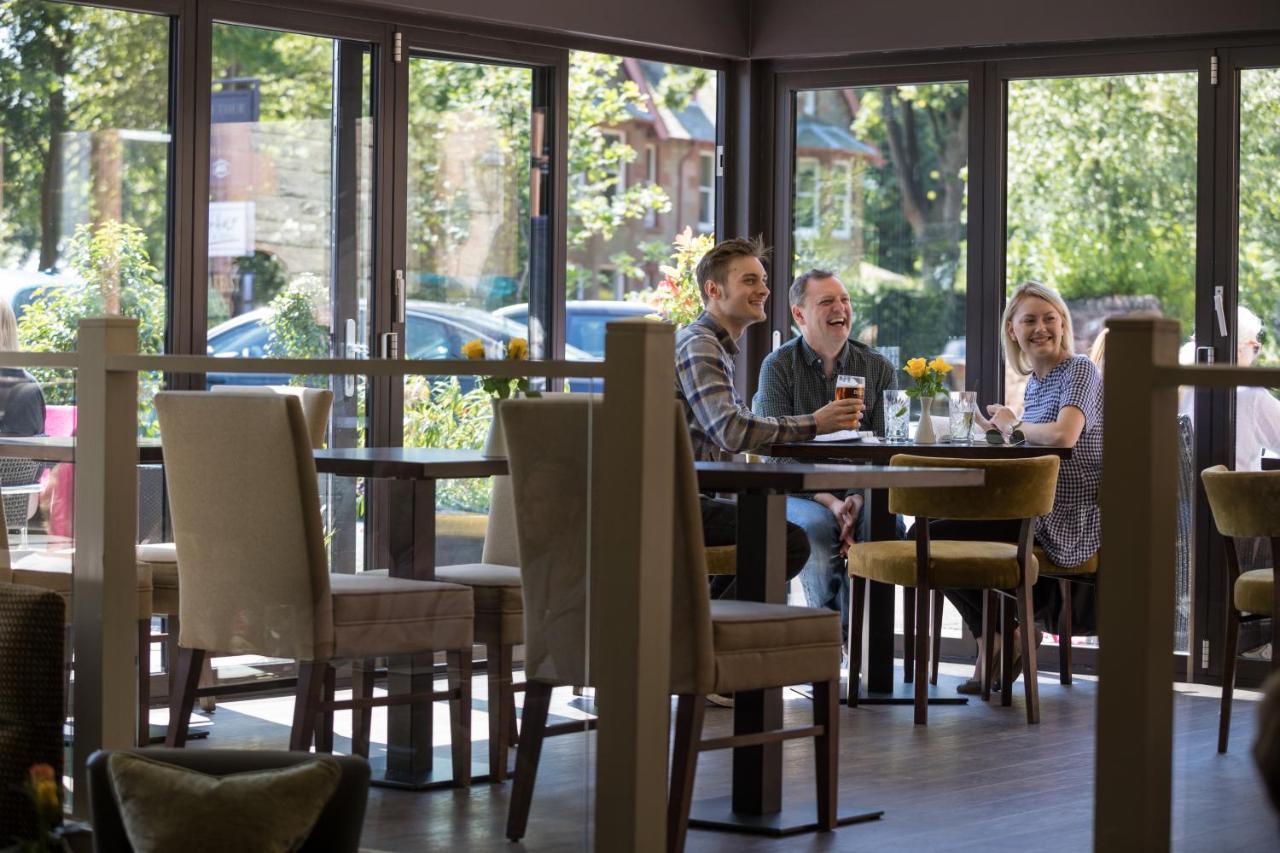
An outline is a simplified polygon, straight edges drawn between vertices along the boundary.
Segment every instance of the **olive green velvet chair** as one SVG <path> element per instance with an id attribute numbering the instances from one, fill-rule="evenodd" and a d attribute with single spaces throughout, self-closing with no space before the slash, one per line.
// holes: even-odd
<path id="1" fill-rule="evenodd" d="M 451 741 L 455 786 L 470 782 L 470 679 L 474 615 L 472 589 L 454 584 L 329 572 L 311 440 L 298 399 L 284 395 L 164 392 L 154 400 L 165 440 L 165 460 L 178 559 L 181 629 L 178 660 L 171 695 L 167 747 L 183 746 L 203 658 L 212 651 L 294 659 L 298 667 L 290 750 L 308 750 L 313 736 L 322 752 L 332 749 L 332 712 L 402 702 L 449 701 L 453 735 Z M 444 650 L 448 660 L 448 689 L 398 697 L 357 696 L 348 701 L 333 701 L 334 662 L 383 656 L 424 654 Z"/>
<path id="2" fill-rule="evenodd" d="M 834 830 L 837 804 L 840 635 L 839 615 L 833 611 L 745 601 L 710 601 L 692 446 L 682 412 L 673 402 L 671 414 L 676 443 L 675 452 L 670 692 L 678 696 L 667 824 L 669 853 L 683 849 L 699 752 L 811 736 L 815 740 L 818 828 Z M 590 675 L 611 663 L 594 658 L 588 646 L 588 546 L 589 508 L 600 491 L 591 489 L 592 470 L 587 452 L 592 425 L 599 426 L 599 404 L 583 399 L 551 398 L 508 401 L 501 408 L 508 448 L 524 588 L 527 686 L 515 777 L 510 800 L 507 834 L 514 841 L 524 836 L 543 739 L 552 734 L 583 730 L 583 723 L 548 727 L 547 718 L 552 689 L 558 685 L 591 684 Z M 814 726 L 703 740 L 701 732 L 707 694 L 763 689 L 810 682 L 814 688 Z"/>
<path id="3" fill-rule="evenodd" d="M 880 541 L 855 544 L 848 553 L 849 570 L 852 577 L 849 642 L 850 677 L 849 705 L 856 705 L 860 665 L 863 606 L 867 579 L 916 590 L 914 673 L 915 723 L 927 724 L 932 591 L 950 589 L 976 589 L 999 592 L 1015 602 L 1020 623 L 1029 626 L 1033 623 L 1032 587 L 1038 576 L 1038 564 L 1033 552 L 1034 522 L 1052 510 L 1059 466 L 1057 456 L 982 460 L 897 455 L 891 458 L 892 466 L 983 468 L 986 482 L 982 487 L 889 489 L 889 511 L 915 517 L 915 541 Z M 928 521 L 939 518 L 976 521 L 1021 520 L 1018 544 L 978 541 L 930 541 Z M 1039 722 L 1035 650 L 1030 631 L 1022 631 L 1022 656 L 1028 677 L 1024 680 L 1028 723 Z M 984 596 L 983 661 L 991 662 L 994 652 L 992 596 Z M 1002 599 L 1004 629 L 1003 672 L 1012 671 L 1012 611 Z M 1004 678 L 1002 704 L 1012 704 L 1012 679 Z M 982 666 L 984 698 L 990 695 L 991 666 Z"/>
<path id="4" fill-rule="evenodd" d="M 1280 670 L 1280 619 L 1275 618 L 1280 612 L 1280 589 L 1275 585 L 1274 568 L 1260 568 L 1242 572 L 1236 544 L 1236 538 L 1268 537 L 1270 541 L 1273 562 L 1280 553 L 1280 472 L 1234 472 L 1220 465 L 1202 471 L 1201 476 L 1216 526 L 1224 539 L 1232 592 L 1226 603 L 1227 615 L 1218 752 L 1227 751 L 1240 622 L 1271 618 L 1272 640 L 1271 670 Z"/>

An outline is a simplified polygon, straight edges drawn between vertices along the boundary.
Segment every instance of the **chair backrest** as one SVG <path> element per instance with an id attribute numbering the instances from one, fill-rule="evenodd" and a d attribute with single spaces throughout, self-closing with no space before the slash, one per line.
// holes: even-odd
<path id="1" fill-rule="evenodd" d="M 324 446 L 332 407 L 333 397 L 332 390 L 299 386 L 248 386 L 219 384 L 211 387 L 211 391 L 223 393 L 244 393 L 276 394 L 294 396 L 300 401 L 312 448 L 319 449 Z"/>
<path id="2" fill-rule="evenodd" d="M 607 500 L 612 490 L 604 488 L 590 463 L 591 449 L 598 446 L 600 403 L 568 396 L 557 398 L 511 401 L 500 407 L 506 434 L 525 602 L 526 670 L 529 678 L 556 683 L 590 684 L 585 652 L 587 644 L 587 572 L 591 505 Z M 708 586 L 692 447 L 681 409 L 673 402 L 672 419 L 675 438 L 671 690 L 682 693 L 709 692 L 715 677 Z"/>
<path id="3" fill-rule="evenodd" d="M 519 567 L 520 563 L 515 514 L 510 476 L 494 476 L 492 480 L 490 506 L 482 552 L 482 561 L 489 564 Z M 497 434 L 494 440 L 504 442 L 498 446 L 505 446 L 505 436 L 501 417 L 496 417 L 493 428 Z"/>
<path id="4" fill-rule="evenodd" d="M 1280 537 L 1280 471 L 1230 471 L 1225 466 L 1219 465 L 1204 470 L 1201 475 L 1216 526 L 1224 537 Z"/>
<path id="5" fill-rule="evenodd" d="M 357 853 L 364 820 L 370 775 L 369 763 L 357 756 L 330 755 L 326 757 L 337 762 L 342 773 L 337 787 L 298 853 Z M 124 751 L 213 776 L 290 767 L 313 759 L 310 753 L 261 750 L 144 748 Z M 107 767 L 112 750 L 93 752 L 87 763 L 89 796 L 93 825 L 95 850 L 129 853 L 133 850 L 126 833 Z"/>
<path id="6" fill-rule="evenodd" d="M 892 513 L 921 517 L 966 520 L 1001 520 L 1030 518 L 1048 514 L 1053 508 L 1060 461 L 1055 455 L 1007 459 L 964 459 L 897 454 L 890 459 L 891 466 L 977 468 L 985 470 L 984 486 L 937 488 L 889 488 L 889 508 Z"/>
<path id="7" fill-rule="evenodd" d="M 331 600 L 314 459 L 299 400 L 293 396 L 256 393 L 163 392 L 156 397 L 164 445 L 179 576 L 180 645 L 191 648 L 286 657 L 307 661 L 328 659 L 333 641 Z"/>

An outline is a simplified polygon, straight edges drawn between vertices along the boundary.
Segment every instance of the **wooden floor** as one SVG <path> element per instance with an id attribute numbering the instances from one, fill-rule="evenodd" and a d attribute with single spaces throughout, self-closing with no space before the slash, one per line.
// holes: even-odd
<path id="1" fill-rule="evenodd" d="M 1063 688 L 1052 675 L 1041 676 L 1042 724 L 1026 726 L 1020 691 L 1012 709 L 974 700 L 967 706 L 932 706 L 928 727 L 913 726 L 910 707 L 841 708 L 841 805 L 867 810 L 884 809 L 885 817 L 877 822 L 846 827 L 834 833 L 777 840 L 690 830 L 688 851 L 986 850 L 1002 848 L 1044 851 L 1091 850 L 1096 682 L 1082 680 Z M 515 846 L 503 837 L 510 784 L 416 793 L 376 788 L 370 793 L 363 845 L 381 851 L 556 851 L 589 849 L 590 773 L 594 736 L 568 735 L 547 741 L 526 840 Z M 1253 734 L 1256 693 L 1237 692 L 1231 752 L 1221 757 L 1215 751 L 1218 698 L 1217 689 L 1178 686 L 1174 701 L 1176 717 L 1173 848 L 1180 851 L 1280 851 L 1280 823 L 1270 808 L 1248 752 Z M 220 707 L 208 746 L 285 747 L 287 726 L 239 712 L 240 702 Z M 811 744 L 796 742 L 785 747 L 785 797 L 808 800 L 813 793 Z M 729 753 L 704 754 L 699 765 L 696 798 L 728 794 Z M 789 725 L 807 724 L 811 703 L 788 690 L 786 707 Z M 729 733 L 730 711 L 708 709 L 707 735 Z M 939 690 L 952 695 L 957 678 L 945 675 Z M 479 742 L 476 757 L 483 760 L 485 744 Z M 477 680 L 477 692 L 483 700 L 483 678 Z"/>

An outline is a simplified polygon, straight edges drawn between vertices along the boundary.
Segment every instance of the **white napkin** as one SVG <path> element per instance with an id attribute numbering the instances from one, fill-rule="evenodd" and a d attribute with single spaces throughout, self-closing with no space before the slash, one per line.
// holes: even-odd
<path id="1" fill-rule="evenodd" d="M 835 432 L 816 436 L 814 440 L 822 442 L 841 441 L 855 441 L 864 440 L 864 434 L 856 430 L 842 430 Z"/>

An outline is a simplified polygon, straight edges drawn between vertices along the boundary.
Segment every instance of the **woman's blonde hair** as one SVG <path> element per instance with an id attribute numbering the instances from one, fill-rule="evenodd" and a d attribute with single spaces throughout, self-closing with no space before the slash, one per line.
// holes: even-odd
<path id="1" fill-rule="evenodd" d="M 16 317 L 8 301 L 0 296 L 0 351 L 17 351 L 19 347 L 18 331 Z"/>
<path id="2" fill-rule="evenodd" d="M 1029 297 L 1039 298 L 1051 304 L 1061 317 L 1062 323 L 1061 351 L 1068 357 L 1075 355 L 1073 339 L 1074 331 L 1070 312 L 1065 302 L 1055 289 L 1047 285 L 1033 281 L 1027 281 L 1017 286 L 1007 300 L 1001 323 L 1003 345 L 1006 360 L 1019 374 L 1026 375 L 1032 372 L 1031 366 L 1012 332 L 1013 317 L 1021 301 Z"/>

